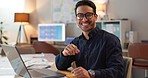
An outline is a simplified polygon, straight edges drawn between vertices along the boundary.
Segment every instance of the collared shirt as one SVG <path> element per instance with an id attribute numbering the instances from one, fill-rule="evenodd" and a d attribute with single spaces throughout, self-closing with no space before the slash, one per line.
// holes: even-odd
<path id="1" fill-rule="evenodd" d="M 81 66 L 87 70 L 91 69 L 95 71 L 95 78 L 123 78 L 123 74 L 124 70 L 123 63 L 122 51 L 120 43 L 120 40 L 114 35 L 103 30 L 98 29 L 100 28 L 94 28 L 89 34 L 89 39 L 87 40 L 84 36 L 83 34 L 78 37 L 77 37 L 71 42 L 74 44 L 79 48 L 80 52 L 80 53 L 77 54 L 72 56 L 63 56 L 63 55 L 61 52 L 60 54 L 56 56 L 56 65 L 59 70 L 65 70 L 69 67 L 71 66 L 71 62 L 76 61 L 76 63 L 77 67 Z"/>

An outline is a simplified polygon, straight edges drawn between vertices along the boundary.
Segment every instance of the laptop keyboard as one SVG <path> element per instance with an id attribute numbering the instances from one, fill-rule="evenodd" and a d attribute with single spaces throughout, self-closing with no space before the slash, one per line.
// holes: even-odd
<path id="1" fill-rule="evenodd" d="M 29 70 L 30 73 L 32 77 L 40 77 L 53 78 L 59 78 L 66 75 L 59 73 L 59 72 L 47 69 L 32 69 L 34 70 Z"/>
<path id="2" fill-rule="evenodd" d="M 42 77 L 47 75 L 34 70 L 29 70 L 29 72 L 32 78 L 37 77 Z"/>

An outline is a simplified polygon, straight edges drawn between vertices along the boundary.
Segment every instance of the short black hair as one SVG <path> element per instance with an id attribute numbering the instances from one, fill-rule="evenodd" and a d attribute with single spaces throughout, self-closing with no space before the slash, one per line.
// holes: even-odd
<path id="1" fill-rule="evenodd" d="M 94 3 L 92 1 L 88 0 L 82 0 L 78 2 L 77 1 L 75 8 L 75 13 L 76 15 L 76 11 L 79 6 L 86 5 L 92 8 L 94 13 L 96 14 L 96 7 Z"/>

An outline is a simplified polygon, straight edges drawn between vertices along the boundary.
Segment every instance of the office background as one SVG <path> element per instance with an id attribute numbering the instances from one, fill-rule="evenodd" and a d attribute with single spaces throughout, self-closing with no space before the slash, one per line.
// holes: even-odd
<path id="1" fill-rule="evenodd" d="M 2 21 L 5 23 L 3 24 L 5 32 L 9 39 L 8 42 L 13 43 L 15 43 L 17 34 L 18 32 L 19 24 L 15 24 L 14 21 L 14 13 L 17 12 L 25 12 L 30 14 L 30 23 L 26 25 L 25 24 L 25 29 L 27 32 L 28 39 L 29 37 L 37 34 L 37 28 L 38 24 L 48 23 L 52 23 L 54 22 L 53 15 L 53 0 L 16 0 L 10 1 L 12 0 L 6 0 L 7 2 L 1 0 L 0 5 L 0 12 L 1 10 L 0 17 L 0 21 Z M 108 8 L 107 9 L 107 13 L 110 19 L 117 19 L 128 18 L 131 22 L 131 26 L 133 31 L 137 31 L 138 33 L 138 40 L 139 42 L 142 40 L 148 40 L 148 37 L 146 33 L 148 33 L 147 29 L 148 29 L 147 23 L 148 17 L 148 9 L 147 11 L 148 4 L 147 6 L 148 1 L 146 0 L 109 0 Z M 70 24 L 69 22 L 68 25 Z M 57 17 L 56 19 L 58 19 Z M 5 5 L 2 5 L 3 4 Z M 75 32 L 75 29 L 74 30 Z"/>

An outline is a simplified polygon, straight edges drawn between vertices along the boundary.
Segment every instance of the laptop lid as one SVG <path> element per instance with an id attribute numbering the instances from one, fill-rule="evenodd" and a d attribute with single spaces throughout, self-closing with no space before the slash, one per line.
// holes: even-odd
<path id="1" fill-rule="evenodd" d="M 29 74 L 27 69 L 23 61 L 22 60 L 22 59 L 15 46 L 13 46 L 1 44 L 2 48 L 4 51 L 4 52 L 8 59 L 15 73 L 20 76 L 27 78 L 31 78 L 30 74 Z"/>

